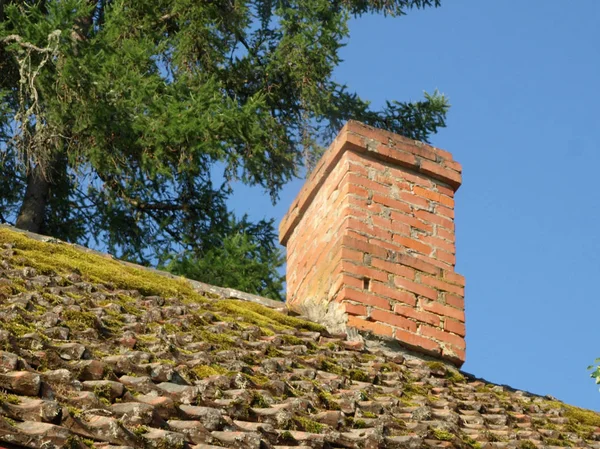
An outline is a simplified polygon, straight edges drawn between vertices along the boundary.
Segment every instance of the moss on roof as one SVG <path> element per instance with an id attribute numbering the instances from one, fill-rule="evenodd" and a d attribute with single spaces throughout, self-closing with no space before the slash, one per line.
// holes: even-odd
<path id="1" fill-rule="evenodd" d="M 11 255 L 5 259 L 15 268 L 31 268 L 41 275 L 52 276 L 67 276 L 71 274 L 80 275 L 82 281 L 92 284 L 100 284 L 115 290 L 135 291 L 144 296 L 159 296 L 168 299 L 176 299 L 186 303 L 206 304 L 210 299 L 196 291 L 186 279 L 168 277 L 154 271 L 126 264 L 107 255 L 100 255 L 94 252 L 87 252 L 79 247 L 51 239 L 47 241 L 35 240 L 20 232 L 6 228 L 0 228 L 0 245 L 7 245 L 11 247 Z M 283 314 L 263 305 L 235 300 L 223 300 L 206 306 L 206 310 L 223 313 L 228 316 L 233 316 L 238 324 L 255 324 L 267 329 L 285 330 L 304 329 L 319 332 L 326 330 L 321 325 Z M 118 298 L 111 298 L 111 304 L 117 304 L 127 313 L 138 313 L 134 306 L 135 299 L 119 293 Z M 78 311 L 79 317 L 78 322 L 89 327 L 91 318 Z M 11 293 L 16 288 L 7 286 Z"/>
<path id="2" fill-rule="evenodd" d="M 347 342 L 343 336 L 330 336 L 322 326 L 252 302 L 219 298 L 196 291 L 188 281 L 167 276 L 83 250 L 67 243 L 38 241 L 6 227 L 0 231 L 0 441 L 25 447 L 103 447 L 107 444 L 135 447 L 192 447 L 198 444 L 245 448 L 297 446 L 316 448 L 418 447 L 503 448 L 531 449 L 550 446 L 600 447 L 600 414 L 482 381 L 440 362 L 395 353 L 383 346 L 366 347 Z"/>
<path id="3" fill-rule="evenodd" d="M 127 265 L 108 256 L 103 256 L 90 252 L 86 252 L 75 246 L 52 240 L 46 242 L 33 239 L 22 233 L 6 228 L 0 228 L 0 245 L 11 245 L 14 250 L 9 260 L 14 267 L 29 267 L 44 275 L 66 275 L 72 273 L 82 274 L 82 279 L 91 283 L 111 285 L 118 289 L 138 290 L 142 295 L 154 295 L 201 300 L 202 299 L 184 279 L 170 279 L 154 272 Z"/>

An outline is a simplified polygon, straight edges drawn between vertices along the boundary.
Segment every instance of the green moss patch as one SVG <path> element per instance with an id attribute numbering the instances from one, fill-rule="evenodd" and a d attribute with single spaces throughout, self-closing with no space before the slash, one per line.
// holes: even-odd
<path id="1" fill-rule="evenodd" d="M 213 308 L 217 311 L 227 312 L 237 317 L 242 321 L 256 325 L 260 327 L 267 327 L 276 330 L 291 330 L 295 329 L 319 332 L 324 332 L 327 330 L 322 326 L 315 323 L 286 315 L 279 312 L 268 307 L 255 303 L 238 300 L 223 300 L 215 303 Z"/>
<path id="2" fill-rule="evenodd" d="M 445 376 L 447 380 L 451 383 L 464 383 L 466 380 L 464 376 L 459 372 L 457 370 L 449 369 L 448 369 Z"/>
<path id="3" fill-rule="evenodd" d="M 17 266 L 26 266 L 34 268 L 39 272 L 46 275 L 59 274 L 64 275 L 76 272 L 80 273 L 84 280 L 94 283 L 110 284 L 121 289 L 134 289 L 145 295 L 157 295 L 165 297 L 185 297 L 200 302 L 204 301 L 203 297 L 192 289 L 190 284 L 183 279 L 170 278 L 148 270 L 140 269 L 110 258 L 84 251 L 68 244 L 43 242 L 30 238 L 23 234 L 3 227 L 0 231 L 0 244 L 7 243 L 13 244 L 15 253 L 10 261 Z"/>
<path id="4" fill-rule="evenodd" d="M 558 438 L 544 438 L 544 442 L 549 446 L 568 447 L 573 447 L 574 445 L 572 442 Z"/>
<path id="5" fill-rule="evenodd" d="M 443 441 L 450 441 L 454 440 L 454 435 L 451 433 L 445 430 L 437 428 L 433 428 L 435 429 L 432 429 L 433 436 L 438 440 Z"/>
<path id="6" fill-rule="evenodd" d="M 200 379 L 201 379 L 216 375 L 226 374 L 227 370 L 217 365 L 198 365 L 190 370 Z"/>
<path id="7" fill-rule="evenodd" d="M 477 441 L 473 438 L 467 435 L 463 435 L 461 438 L 462 442 L 468 447 L 472 449 L 481 449 L 482 445 Z M 534 448 L 525 447 L 521 449 L 536 449 L 534 444 Z M 529 442 L 532 444 L 534 443 Z"/>
<path id="8" fill-rule="evenodd" d="M 98 321 L 96 315 L 90 312 L 79 311 L 75 310 L 65 310 L 60 314 L 64 324 L 72 330 L 77 330 L 82 331 L 88 329 L 93 329 L 97 327 Z"/>
<path id="9" fill-rule="evenodd" d="M 250 403 L 250 407 L 257 408 L 268 408 L 270 405 L 267 401 L 263 395 L 256 391 L 252 391 L 252 397 Z"/>
<path id="10" fill-rule="evenodd" d="M 323 390 L 320 390 L 317 395 L 319 399 L 323 405 L 327 410 L 340 410 L 341 408 L 339 404 L 334 398 L 331 394 Z"/>
<path id="11" fill-rule="evenodd" d="M 349 372 L 349 377 L 353 380 L 361 382 L 369 382 L 370 378 L 368 374 L 364 371 L 359 369 L 351 369 Z"/>
<path id="12" fill-rule="evenodd" d="M 21 401 L 21 399 L 16 395 L 3 392 L 0 392 L 0 404 L 5 403 L 13 405 L 18 405 Z"/>
<path id="13" fill-rule="evenodd" d="M 323 432 L 328 427 L 323 424 L 310 419 L 306 417 L 298 416 L 293 418 L 293 422 L 292 426 L 296 429 L 311 433 L 319 434 Z"/>
<path id="14" fill-rule="evenodd" d="M 584 425 L 596 427 L 600 427 L 600 414 L 591 410 L 587 410 L 572 406 L 568 405 L 564 405 L 565 411 L 564 416 L 568 418 L 571 421 Z"/>
<path id="15" fill-rule="evenodd" d="M 320 370 L 339 375 L 344 375 L 346 374 L 346 370 L 341 366 L 333 361 L 326 358 L 323 358 L 320 362 L 318 367 Z"/>
<path id="16" fill-rule="evenodd" d="M 537 446 L 530 440 L 524 440 L 519 444 L 519 448 L 522 449 L 537 449 Z"/>
<path id="17" fill-rule="evenodd" d="M 27 320 L 20 315 L 16 315 L 11 319 L 9 319 L 0 324 L 0 327 L 10 332 L 13 336 L 17 337 L 21 337 L 27 334 L 36 332 L 37 328 L 33 322 Z"/>

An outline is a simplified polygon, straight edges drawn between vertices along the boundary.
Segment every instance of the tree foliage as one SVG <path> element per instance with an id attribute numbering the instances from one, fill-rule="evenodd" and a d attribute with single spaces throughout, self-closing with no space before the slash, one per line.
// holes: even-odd
<path id="1" fill-rule="evenodd" d="M 352 118 L 424 141 L 444 123 L 448 102 L 436 92 L 415 103 L 391 101 L 381 110 L 373 110 L 368 102 L 332 79 L 332 71 L 341 61 L 338 53 L 348 38 L 348 18 L 372 12 L 399 16 L 413 8 L 439 6 L 439 0 L 217 0 L 208 2 L 187 0 L 42 0 L 0 2 L 0 210 L 0 221 L 15 221 L 20 227 L 111 251 L 120 257 L 143 263 L 164 263 L 190 273 L 215 272 L 216 279 L 202 277 L 206 282 L 242 282 L 243 271 L 270 278 L 273 286 L 256 288 L 262 294 L 278 285 L 272 270 L 256 270 L 250 260 L 273 266 L 280 263 L 280 255 L 266 255 L 275 251 L 272 221 L 250 224 L 246 219 L 236 220 L 225 204 L 234 180 L 261 187 L 275 200 L 281 187 L 320 154 L 320 144 L 329 140 L 347 119 Z M 235 262 L 242 260 L 242 270 L 224 275 L 223 267 L 236 271 Z M 236 285 L 253 290 L 244 283 Z"/>
<path id="2" fill-rule="evenodd" d="M 594 380 L 597 385 L 600 384 L 600 358 L 595 359 L 595 360 L 593 365 L 588 366 L 588 370 L 591 370 L 590 377 L 594 379 Z"/>
<path id="3" fill-rule="evenodd" d="M 263 233 L 258 240 L 252 224 L 248 223 L 246 216 L 239 222 L 232 221 L 223 239 L 207 250 L 200 259 L 190 258 L 189 254 L 184 253 L 172 259 L 167 267 L 171 271 L 204 282 L 224 286 L 232 286 L 241 291 L 283 300 L 282 296 L 284 277 L 277 272 L 276 268 L 284 263 L 282 255 L 272 246 L 276 236 L 272 233 Z"/>

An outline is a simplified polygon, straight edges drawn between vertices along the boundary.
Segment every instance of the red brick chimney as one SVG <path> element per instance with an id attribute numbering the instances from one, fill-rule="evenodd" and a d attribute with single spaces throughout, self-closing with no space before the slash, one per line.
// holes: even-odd
<path id="1" fill-rule="evenodd" d="M 446 151 L 350 120 L 345 125 L 313 171 L 280 225 L 280 242 L 287 247 L 287 302 L 293 310 L 306 300 L 336 301 L 344 304 L 348 317 L 348 326 L 392 338 L 409 347 L 450 361 L 459 366 L 465 361 L 464 277 L 455 272 L 454 194 L 461 183 L 461 167 Z"/>

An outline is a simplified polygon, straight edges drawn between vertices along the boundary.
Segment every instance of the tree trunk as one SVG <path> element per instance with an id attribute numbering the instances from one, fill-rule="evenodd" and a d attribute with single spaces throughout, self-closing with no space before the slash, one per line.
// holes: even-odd
<path id="1" fill-rule="evenodd" d="M 50 191 L 50 182 L 43 174 L 39 166 L 36 166 L 30 173 L 27 178 L 27 185 L 25 195 L 16 222 L 16 227 L 25 230 L 36 233 L 40 232 L 44 223 L 45 213 Z"/>

